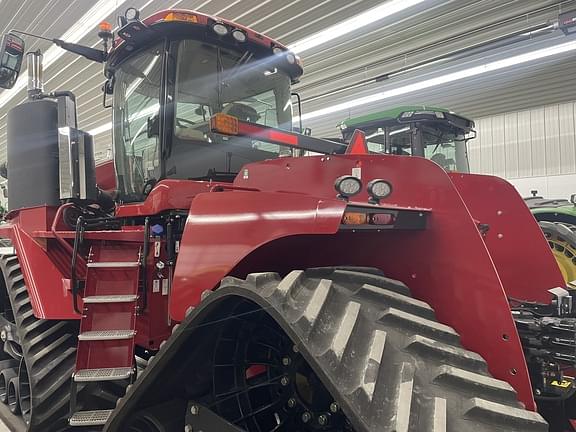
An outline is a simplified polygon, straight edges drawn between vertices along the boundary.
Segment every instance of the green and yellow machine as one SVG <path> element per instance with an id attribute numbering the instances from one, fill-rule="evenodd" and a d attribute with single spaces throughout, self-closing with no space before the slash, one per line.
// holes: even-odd
<path id="1" fill-rule="evenodd" d="M 421 106 L 402 106 L 342 121 L 339 125 L 343 140 L 349 142 L 355 130 L 360 129 L 366 134 L 369 150 L 389 154 L 425 157 L 435 162 L 448 171 L 470 172 L 467 151 L 467 142 L 476 136 L 474 121 L 443 108 L 419 105 Z M 576 281 L 576 193 L 569 200 L 547 199 L 535 195 L 525 200 L 541 227 L 555 256 L 566 282 Z"/>
<path id="2" fill-rule="evenodd" d="M 349 141 L 353 133 L 357 129 L 361 130 L 366 134 L 369 150 L 388 154 L 418 156 L 430 159 L 449 171 L 469 172 L 469 167 L 466 146 L 467 141 L 475 137 L 474 122 L 447 109 L 422 105 L 420 106 L 404 106 L 342 121 L 339 125 L 344 141 Z"/>

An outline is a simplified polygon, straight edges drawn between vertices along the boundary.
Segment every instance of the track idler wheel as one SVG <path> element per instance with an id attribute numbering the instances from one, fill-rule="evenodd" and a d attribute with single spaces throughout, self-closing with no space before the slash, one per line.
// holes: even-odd
<path id="1" fill-rule="evenodd" d="M 13 414 L 20 414 L 20 401 L 19 390 L 20 386 L 18 377 L 14 377 L 9 381 L 8 385 L 7 394 L 8 406 L 10 410 Z"/>
<path id="2" fill-rule="evenodd" d="M 8 384 L 13 378 L 17 377 L 17 370 L 12 368 L 3 369 L 0 373 L 0 402 L 5 403 L 3 404 L 8 404 Z"/>

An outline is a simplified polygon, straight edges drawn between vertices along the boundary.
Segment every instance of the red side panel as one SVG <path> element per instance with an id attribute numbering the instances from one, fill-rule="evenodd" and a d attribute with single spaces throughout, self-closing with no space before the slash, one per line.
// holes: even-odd
<path id="1" fill-rule="evenodd" d="M 492 258 L 506 292 L 509 296 L 521 299 L 544 302 L 550 302 L 550 296 L 547 292 L 548 289 L 565 285 L 557 264 L 537 223 L 524 202 L 512 185 L 501 178 L 489 176 L 451 173 L 449 174 L 474 218 L 481 223 L 489 225 L 489 230 L 483 238 Z"/>
<path id="2" fill-rule="evenodd" d="M 302 234 L 334 234 L 338 229 L 345 206 L 344 202 L 337 200 L 324 200 L 304 195 L 275 193 L 243 192 L 234 191 L 198 195 L 192 203 L 182 240 L 174 276 L 170 304 L 171 316 L 177 320 L 182 320 L 188 306 L 199 304 L 202 291 L 214 288 L 222 278 L 226 276 L 239 261 L 251 252 L 266 243 L 284 237 Z"/>
<path id="3" fill-rule="evenodd" d="M 69 279 L 65 278 L 45 250 L 25 232 L 18 227 L 14 225 L 12 237 L 13 244 L 16 250 L 28 289 L 35 316 L 44 319 L 77 319 L 80 317 L 73 311 L 71 293 L 69 289 Z"/>

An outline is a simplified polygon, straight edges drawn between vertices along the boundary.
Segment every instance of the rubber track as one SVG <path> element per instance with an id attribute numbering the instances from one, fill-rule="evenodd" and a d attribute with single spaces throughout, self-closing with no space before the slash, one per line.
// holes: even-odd
<path id="1" fill-rule="evenodd" d="M 6 286 L 14 314 L 21 345 L 28 368 L 32 398 L 32 415 L 30 424 L 28 428 L 29 432 L 47 432 L 68 430 L 67 420 L 69 403 L 71 378 L 75 363 L 78 328 L 79 321 L 53 321 L 37 319 L 34 315 L 28 293 L 17 257 L 13 255 L 0 257 L 0 266 L 4 275 Z"/>
<path id="2" fill-rule="evenodd" d="M 275 273 L 250 274 L 245 281 L 233 278 L 224 279 L 215 294 L 205 297 L 204 303 L 179 326 L 146 372 L 154 377 L 154 365 L 164 363 L 162 356 L 170 359 L 171 345 L 181 343 L 187 337 L 186 330 L 198 324 L 193 318 L 208 303 L 230 295 L 248 298 L 269 311 L 289 335 L 345 412 L 357 432 L 545 432 L 549 427 L 539 414 L 523 409 L 510 385 L 489 375 L 485 361 L 478 355 L 462 348 L 458 334 L 451 328 L 437 322 L 429 305 L 410 297 L 408 288 L 404 284 L 387 278 L 374 269 L 323 268 L 292 272 L 282 279 Z M 130 413 L 122 410 L 131 397 L 137 396 L 139 385 L 147 380 L 143 376 L 120 402 L 106 430 L 113 431 Z"/>

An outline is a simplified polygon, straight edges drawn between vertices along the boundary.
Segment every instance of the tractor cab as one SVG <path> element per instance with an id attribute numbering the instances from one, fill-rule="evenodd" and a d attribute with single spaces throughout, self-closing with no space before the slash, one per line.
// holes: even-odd
<path id="1" fill-rule="evenodd" d="M 355 129 L 360 129 L 366 134 L 369 150 L 374 152 L 398 155 L 417 156 L 424 157 L 433 161 L 448 171 L 469 172 L 469 167 L 466 144 L 468 140 L 475 138 L 474 122 L 445 109 L 425 106 L 403 106 L 397 108 L 343 121 L 339 126 L 344 140 L 349 142 Z"/>
<path id="2" fill-rule="evenodd" d="M 137 20 L 124 26 L 119 33 L 121 39 L 110 52 L 106 67 L 108 93 L 113 95 L 113 136 L 119 197 L 123 202 L 142 201 L 160 179 L 183 179 L 231 182 L 246 163 L 278 157 L 283 150 L 280 146 L 251 139 L 211 134 L 210 118 L 219 112 L 243 121 L 286 130 L 292 127 L 291 83 L 297 81 L 303 71 L 299 59 L 278 43 L 233 23 L 186 11 L 168 11 L 153 16 L 142 22 Z"/>

